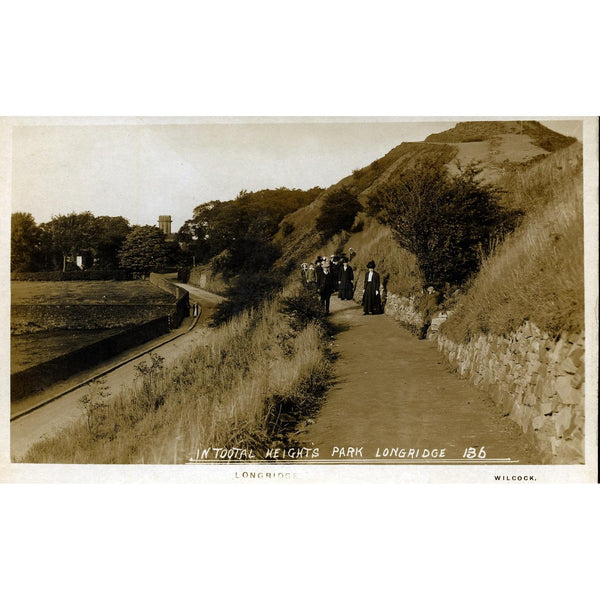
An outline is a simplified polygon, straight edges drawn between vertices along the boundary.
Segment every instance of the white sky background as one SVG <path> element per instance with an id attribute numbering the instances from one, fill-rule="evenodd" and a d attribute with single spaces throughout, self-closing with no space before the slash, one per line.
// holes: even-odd
<path id="1" fill-rule="evenodd" d="M 133 224 L 157 224 L 158 215 L 171 214 L 173 221 L 173 231 L 177 231 L 197 205 L 213 200 L 232 200 L 242 188 L 251 191 L 281 187 L 308 189 L 315 186 L 328 187 L 351 173 L 353 169 L 367 165 L 404 141 L 423 141 L 428 134 L 452 128 L 456 122 L 295 122 L 134 125 L 31 125 L 13 127 L 12 211 L 31 212 L 38 223 L 49 221 L 53 215 L 89 210 L 96 215 L 124 216 Z M 581 138 L 581 121 L 545 122 L 546 125 L 558 131 Z"/>

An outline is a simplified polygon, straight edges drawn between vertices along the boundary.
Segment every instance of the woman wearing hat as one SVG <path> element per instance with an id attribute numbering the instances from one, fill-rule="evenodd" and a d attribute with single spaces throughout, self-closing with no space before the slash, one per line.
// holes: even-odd
<path id="1" fill-rule="evenodd" d="M 382 312 L 381 307 L 380 282 L 380 276 L 375 270 L 375 265 L 374 261 L 369 261 L 367 264 L 368 271 L 365 275 L 363 297 L 362 303 L 363 307 L 363 314 L 379 314 Z"/>
<path id="2" fill-rule="evenodd" d="M 338 297 L 342 300 L 350 300 L 353 298 L 354 290 L 354 276 L 352 268 L 348 263 L 348 260 L 345 256 L 342 260 L 342 265 L 339 271 L 338 277 L 339 289 Z"/>
<path id="3" fill-rule="evenodd" d="M 323 262 L 322 271 L 317 274 L 317 288 L 320 296 L 321 302 L 325 309 L 325 313 L 329 315 L 330 303 L 330 299 L 334 286 L 334 282 L 328 261 Z"/>

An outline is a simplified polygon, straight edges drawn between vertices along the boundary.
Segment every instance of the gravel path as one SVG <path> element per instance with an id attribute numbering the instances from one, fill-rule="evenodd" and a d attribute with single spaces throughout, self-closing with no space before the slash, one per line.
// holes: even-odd
<path id="1" fill-rule="evenodd" d="M 361 307 L 352 302 L 341 301 L 333 297 L 331 322 L 338 330 L 333 348 L 339 355 L 335 368 L 336 381 L 314 423 L 300 437 L 305 446 L 314 445 L 320 449 L 319 458 L 360 458 L 375 462 L 390 457 L 391 449 L 421 449 L 419 455 L 412 458 L 423 459 L 423 450 L 438 450 L 438 459 L 443 448 L 445 459 L 463 460 L 465 449 L 473 447 L 478 455 L 483 447 L 487 460 L 509 458 L 522 464 L 533 464 L 538 462 L 534 452 L 515 424 L 500 415 L 495 406 L 485 399 L 485 395 L 449 370 L 434 341 L 417 339 L 402 328 L 389 315 L 363 316 Z"/>

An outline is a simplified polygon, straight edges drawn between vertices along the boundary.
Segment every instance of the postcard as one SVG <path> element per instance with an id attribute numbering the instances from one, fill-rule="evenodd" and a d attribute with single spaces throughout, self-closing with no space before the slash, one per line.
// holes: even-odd
<path id="1" fill-rule="evenodd" d="M 2 224 L 4 267 L 3 342 L 11 360 L 3 365 L 0 442 L 0 479 L 12 482 L 375 482 L 528 483 L 597 482 L 598 262 L 598 120 L 594 117 L 375 117 L 5 118 L 0 121 L 0 178 L 12 219 Z"/>

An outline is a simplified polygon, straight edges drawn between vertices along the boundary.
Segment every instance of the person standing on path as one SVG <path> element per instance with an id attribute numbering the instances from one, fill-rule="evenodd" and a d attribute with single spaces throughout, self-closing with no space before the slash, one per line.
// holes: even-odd
<path id="1" fill-rule="evenodd" d="M 317 276 L 315 268 L 313 264 L 314 263 L 310 263 L 307 270 L 306 277 L 306 284 L 308 288 L 312 291 L 316 290 L 317 280 Z"/>
<path id="2" fill-rule="evenodd" d="M 340 267 L 338 261 L 338 257 L 334 255 L 331 255 L 330 260 L 330 268 L 333 280 L 333 292 L 338 291 L 339 287 L 338 285 L 339 275 L 339 269 Z"/>
<path id="3" fill-rule="evenodd" d="M 315 263 L 315 270 L 317 281 L 317 285 L 319 280 L 319 279 L 322 272 L 322 267 L 323 261 L 322 257 L 318 256 L 317 257 Z"/>
<path id="4" fill-rule="evenodd" d="M 348 259 L 344 257 L 342 260 L 342 265 L 338 275 L 339 291 L 338 297 L 342 300 L 350 300 L 353 298 L 354 290 L 354 276 L 352 267 L 348 263 Z"/>
<path id="5" fill-rule="evenodd" d="M 332 274 L 330 270 L 329 263 L 325 261 L 321 272 L 317 276 L 317 286 L 321 301 L 325 309 L 325 313 L 329 315 L 330 303 L 330 298 L 334 288 L 334 282 Z"/>
<path id="6" fill-rule="evenodd" d="M 375 270 L 375 265 L 374 261 L 370 261 L 367 264 L 368 271 L 365 275 L 363 297 L 362 302 L 364 315 L 371 314 L 381 314 L 380 276 Z"/>
<path id="7" fill-rule="evenodd" d="M 307 277 L 308 266 L 306 262 L 301 263 L 301 280 L 303 285 L 306 286 L 308 282 Z"/>

